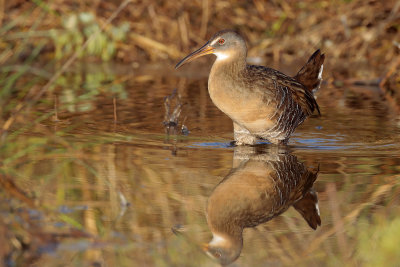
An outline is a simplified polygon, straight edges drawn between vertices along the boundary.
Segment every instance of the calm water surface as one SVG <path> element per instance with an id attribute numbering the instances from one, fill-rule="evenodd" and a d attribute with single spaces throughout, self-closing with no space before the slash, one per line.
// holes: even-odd
<path id="1" fill-rule="evenodd" d="M 19 137 L 21 142 L 39 136 L 49 138 L 44 145 L 34 147 L 15 168 L 19 186 L 36 197 L 41 204 L 34 209 L 44 214 L 40 221 L 41 226 L 56 230 L 74 227 L 88 233 L 90 237 L 61 239 L 51 250 L 43 247 L 35 264 L 47 266 L 112 266 L 218 266 L 218 262 L 203 252 L 202 247 L 212 239 L 212 232 L 224 225 L 234 228 L 244 220 L 253 220 L 263 223 L 243 231 L 243 246 L 232 266 L 313 266 L 361 263 L 376 245 L 389 235 L 383 231 L 400 220 L 399 211 L 400 155 L 399 130 L 397 118 L 381 98 L 377 89 L 363 88 L 331 88 L 326 85 L 321 88 L 317 99 L 323 116 L 309 118 L 294 134 L 287 149 L 277 150 L 264 143 L 254 148 L 235 148 L 229 145 L 232 138 L 232 122 L 212 104 L 207 91 L 207 79 L 203 74 L 182 76 L 135 74 L 128 77 L 101 73 L 71 75 L 71 91 L 58 92 L 58 122 L 46 118 L 33 130 L 27 130 Z M 174 134 L 166 135 L 163 127 L 164 113 L 164 97 L 170 95 L 175 87 L 179 93 L 183 104 L 179 120 L 187 126 L 190 135 Z M 312 229 L 299 211 L 291 206 L 312 190 L 317 194 L 321 223 L 316 230 Z M 315 199 L 304 204 L 303 216 L 316 220 Z M 389 257 L 397 251 L 375 249 L 375 253 Z M 53 112 L 51 105 L 43 104 L 38 107 L 38 112 Z M 104 77 L 97 86 L 90 87 L 90 77 Z M 304 176 L 308 173 L 316 174 L 315 182 Z M 262 217 L 273 217 L 282 211 L 282 214 L 264 223 Z M 112 84 L 117 77 L 124 82 Z M 114 106 L 118 118 L 114 122 Z M 224 257 L 222 249 L 216 257 Z M 212 225 L 217 220 L 220 226 Z M 230 245 L 226 250 L 235 250 Z M 115 107 L 112 96 L 116 96 Z"/>

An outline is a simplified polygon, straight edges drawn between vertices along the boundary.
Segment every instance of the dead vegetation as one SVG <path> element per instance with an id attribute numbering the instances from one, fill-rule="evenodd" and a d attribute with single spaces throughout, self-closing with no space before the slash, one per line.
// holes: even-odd
<path id="1" fill-rule="evenodd" d="M 360 0 L 346 1 L 266 1 L 255 0 L 250 2 L 234 1 L 214 1 L 205 0 L 172 2 L 142 1 L 132 0 L 113 22 L 115 26 L 129 23 L 129 31 L 125 37 L 115 42 L 116 49 L 113 58 L 124 62 L 173 61 L 202 43 L 216 31 L 226 28 L 237 29 L 245 35 L 249 43 L 250 50 L 249 55 L 264 58 L 278 62 L 283 61 L 288 62 L 306 57 L 317 48 L 321 48 L 327 55 L 327 66 L 326 77 L 335 78 L 359 77 L 366 79 L 373 77 L 383 77 L 389 63 L 399 57 L 399 51 L 393 44 L 398 41 L 400 18 L 400 3 L 394 0 L 382 1 L 373 0 L 367 1 Z M 2 59 L 2 63 L 18 51 L 17 47 L 29 37 L 29 41 L 33 46 L 41 39 L 46 39 L 46 34 L 51 30 L 63 31 L 63 21 L 71 14 L 94 14 L 96 21 L 100 27 L 105 25 L 108 18 L 120 5 L 123 1 L 92 1 L 60 0 L 48 2 L 19 0 L 6 2 L 0 15 L 3 34 L 2 47 L 11 49 Z M 49 38 L 43 52 L 51 57 L 54 52 L 55 44 Z M 84 27 L 76 25 L 75 31 L 85 31 Z M 106 32 L 112 27 L 107 24 Z"/>

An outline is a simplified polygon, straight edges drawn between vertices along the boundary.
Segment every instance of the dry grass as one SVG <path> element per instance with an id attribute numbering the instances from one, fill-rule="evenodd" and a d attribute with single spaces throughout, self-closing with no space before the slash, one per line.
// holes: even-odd
<path id="1" fill-rule="evenodd" d="M 248 39 L 250 49 L 249 56 L 265 57 L 276 62 L 290 62 L 296 59 L 305 58 L 317 48 L 321 48 L 327 55 L 327 62 L 329 77 L 358 77 L 366 79 L 372 75 L 380 78 L 386 70 L 386 65 L 400 54 L 395 46 L 400 21 L 398 2 L 393 0 L 387 1 L 364 1 L 360 0 L 348 1 L 289 1 L 267 2 L 256 0 L 251 2 L 198 0 L 189 2 L 184 1 L 175 3 L 166 2 L 161 4 L 154 1 L 132 1 L 117 17 L 114 24 L 118 25 L 128 21 L 130 28 L 129 34 L 125 40 L 117 43 L 118 50 L 115 54 L 115 59 L 129 62 L 162 61 L 168 58 L 175 61 L 201 44 L 216 31 L 227 28 L 239 29 Z M 19 38 L 11 39 L 36 23 L 38 18 L 42 18 L 33 32 L 31 43 L 35 44 L 42 38 L 40 33 L 53 29 L 62 30 L 62 22 L 68 14 L 79 14 L 85 12 L 93 13 L 100 26 L 107 28 L 108 19 L 121 3 L 116 2 L 98 1 L 94 4 L 90 1 L 57 0 L 49 2 L 37 1 L 33 3 L 22 1 L 7 2 L 2 13 L 3 32 L 10 36 L 3 41 L 3 47 L 12 44 L 17 46 L 26 39 L 26 35 Z M 12 48 L 12 55 L 4 55 L 7 59 L 18 51 Z M 45 51 L 52 52 L 50 43 Z"/>

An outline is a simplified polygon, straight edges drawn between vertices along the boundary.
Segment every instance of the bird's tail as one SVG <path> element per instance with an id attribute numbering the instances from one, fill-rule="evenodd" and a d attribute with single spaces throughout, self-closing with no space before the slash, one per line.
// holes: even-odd
<path id="1" fill-rule="evenodd" d="M 309 91 L 315 93 L 319 89 L 322 79 L 323 66 L 325 55 L 318 49 L 309 59 L 308 61 L 300 70 L 294 77 L 297 81 L 304 85 Z"/>
<path id="2" fill-rule="evenodd" d="M 293 205 L 293 206 L 303 217 L 307 222 L 311 228 L 315 230 L 317 227 L 321 225 L 321 221 L 318 202 L 318 197 L 314 189 L 310 189 L 304 196 L 303 198 L 294 204 Z"/>

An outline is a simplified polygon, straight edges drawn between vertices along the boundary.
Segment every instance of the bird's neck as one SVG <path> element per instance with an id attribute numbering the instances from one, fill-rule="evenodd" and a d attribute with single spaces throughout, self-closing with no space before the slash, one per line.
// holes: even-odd
<path id="1" fill-rule="evenodd" d="M 239 87 L 236 86 L 240 83 L 241 78 L 245 72 L 246 68 L 246 64 L 245 57 L 241 57 L 235 56 L 236 57 L 217 58 L 212 67 L 210 73 L 208 83 L 209 90 L 210 96 L 215 104 L 224 112 L 225 112 L 223 108 L 218 103 L 218 96 L 222 96 L 221 93 L 223 93 L 223 98 L 228 97 L 233 98 L 240 95 L 236 92 Z"/>
<path id="2" fill-rule="evenodd" d="M 236 77 L 245 70 L 246 66 L 246 55 L 225 56 L 218 56 L 217 54 L 217 58 L 214 63 L 211 70 L 210 76 L 216 75 L 219 76 L 224 75 L 232 76 Z"/>
<path id="3" fill-rule="evenodd" d="M 213 238 L 216 243 L 226 243 L 224 242 L 233 243 L 238 243 L 242 242 L 243 234 L 243 227 L 242 227 L 237 224 L 232 222 L 228 222 L 224 220 L 220 220 L 220 218 L 213 218 L 207 217 L 210 229 L 213 234 Z"/>
<path id="4" fill-rule="evenodd" d="M 210 97 L 214 104 L 223 112 L 234 120 L 235 114 L 232 114 L 232 111 L 237 109 L 237 105 L 243 105 L 243 97 L 242 86 L 239 85 L 243 82 L 241 78 L 245 72 L 246 68 L 246 62 L 244 58 L 233 58 L 229 57 L 223 59 L 219 58 L 215 61 L 211 69 L 208 81 L 208 89 Z"/>

